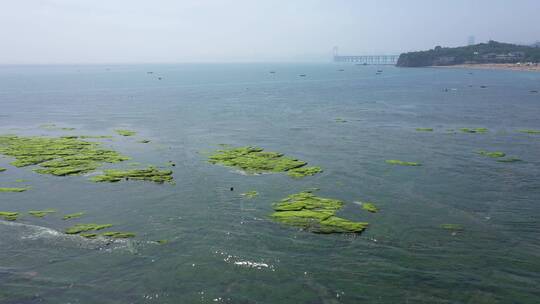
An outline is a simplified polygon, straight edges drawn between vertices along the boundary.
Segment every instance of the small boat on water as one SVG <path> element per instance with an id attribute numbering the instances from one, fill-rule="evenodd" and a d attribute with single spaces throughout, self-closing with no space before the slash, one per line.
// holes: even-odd
<path id="1" fill-rule="evenodd" d="M 306 77 L 306 74 L 300 74 L 299 77 Z"/>

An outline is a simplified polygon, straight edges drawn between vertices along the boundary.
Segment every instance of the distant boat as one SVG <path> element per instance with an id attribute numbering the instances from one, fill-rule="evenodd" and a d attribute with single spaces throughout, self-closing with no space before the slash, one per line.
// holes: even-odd
<path id="1" fill-rule="evenodd" d="M 340 69 L 337 71 L 343 72 L 344 70 L 345 69 Z"/>
<path id="2" fill-rule="evenodd" d="M 162 77 L 158 77 L 158 80 L 162 80 Z"/>
<path id="3" fill-rule="evenodd" d="M 147 74 L 153 74 L 153 72 L 152 71 L 148 71 Z"/>
<path id="4" fill-rule="evenodd" d="M 273 74 L 277 73 L 275 71 L 270 71 L 269 73 Z"/>
<path id="5" fill-rule="evenodd" d="M 306 77 L 306 74 L 301 74 L 298 76 L 302 77 Z"/>
<path id="6" fill-rule="evenodd" d="M 380 70 L 377 70 L 378 73 L 382 73 L 384 71 Z"/>

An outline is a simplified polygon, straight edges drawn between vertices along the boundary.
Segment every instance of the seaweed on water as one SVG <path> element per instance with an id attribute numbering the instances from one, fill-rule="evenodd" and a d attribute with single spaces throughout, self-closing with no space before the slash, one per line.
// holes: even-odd
<path id="1" fill-rule="evenodd" d="M 521 162 L 522 160 L 518 158 L 513 157 L 509 157 L 509 158 L 498 159 L 496 160 L 497 162 L 506 163 Z"/>
<path id="2" fill-rule="evenodd" d="M 112 138 L 112 136 L 104 135 L 81 135 L 83 136 L 78 136 L 78 138 L 83 139 L 108 139 Z"/>
<path id="3" fill-rule="evenodd" d="M 119 170 L 116 169 L 104 170 L 104 174 L 91 177 L 90 180 L 97 182 L 118 182 L 123 179 L 130 180 L 128 179 L 136 180 L 153 181 L 151 182 L 162 183 L 166 182 L 169 183 L 173 183 L 173 172 L 170 170 L 160 170 L 151 166 L 145 169 Z"/>
<path id="4" fill-rule="evenodd" d="M 127 137 L 136 135 L 136 132 L 134 131 L 123 129 L 119 129 L 115 130 L 116 133 L 122 136 L 123 136 Z"/>
<path id="5" fill-rule="evenodd" d="M 497 151 L 491 152 L 483 150 L 481 150 L 477 152 L 477 153 L 484 156 L 492 158 L 499 158 L 504 157 L 507 155 L 503 152 Z"/>
<path id="6" fill-rule="evenodd" d="M 48 130 L 57 130 L 68 131 L 72 131 L 76 129 L 72 127 L 59 127 L 55 124 L 50 123 L 48 124 L 44 124 L 39 126 L 40 128 Z"/>
<path id="7" fill-rule="evenodd" d="M 63 216 L 63 220 L 68 220 L 72 219 L 79 218 L 85 214 L 84 212 L 76 212 L 78 213 L 67 214 Z"/>
<path id="8" fill-rule="evenodd" d="M 464 229 L 462 225 L 458 224 L 442 224 L 439 226 L 443 229 L 453 231 L 462 231 Z"/>
<path id="9" fill-rule="evenodd" d="M 87 238 L 95 238 L 99 235 L 96 233 L 80 233 L 79 236 Z"/>
<path id="10" fill-rule="evenodd" d="M 101 148 L 99 143 L 81 140 L 76 137 L 21 137 L 10 135 L 0 136 L 0 153 L 16 158 L 11 164 L 17 167 L 22 167 L 34 165 L 40 166 L 33 171 L 42 174 L 48 174 L 59 176 L 79 175 L 95 171 L 105 163 L 117 163 L 131 159 L 115 151 Z M 144 169 L 130 170 L 105 170 L 103 175 L 94 176 L 91 180 L 102 182 L 116 182 L 122 179 L 128 179 L 152 181 L 160 183 L 173 181 L 172 170 L 159 170 L 153 167 Z"/>
<path id="11" fill-rule="evenodd" d="M 17 167 L 24 167 L 38 164 L 40 168 L 34 170 L 41 174 L 49 174 L 58 176 L 75 175 L 86 173 L 93 171 L 100 167 L 104 163 L 115 163 L 127 160 L 130 158 L 120 154 L 115 151 L 103 149 L 99 147 L 99 143 L 94 143 L 80 140 L 73 138 L 51 137 L 21 137 L 20 136 L 0 136 L 0 153 L 16 159 L 11 164 Z"/>
<path id="12" fill-rule="evenodd" d="M 524 129 L 520 130 L 518 130 L 518 132 L 530 134 L 540 134 L 540 130 Z"/>
<path id="13" fill-rule="evenodd" d="M 315 233 L 359 233 L 367 228 L 368 223 L 352 221 L 335 216 L 336 212 L 341 209 L 344 203 L 339 200 L 319 197 L 308 191 L 302 192 L 290 195 L 273 206 L 275 212 L 270 216 L 274 221 L 285 224 L 302 228 Z"/>
<path id="14" fill-rule="evenodd" d="M 12 212 L 0 211 L 0 217 L 1 217 L 5 218 L 3 219 L 9 221 L 13 221 L 17 220 L 19 213 L 17 212 Z"/>
<path id="15" fill-rule="evenodd" d="M 256 191 L 249 191 L 247 192 L 241 194 L 241 195 L 249 199 L 253 198 L 257 196 L 258 196 L 259 193 Z"/>
<path id="16" fill-rule="evenodd" d="M 49 214 L 51 213 L 55 213 L 57 211 L 53 209 L 45 209 L 47 210 L 32 211 L 28 211 L 29 214 L 35 217 L 39 217 L 40 218 L 44 217 Z"/>
<path id="17" fill-rule="evenodd" d="M 306 162 L 285 156 L 281 153 L 264 151 L 262 148 L 248 146 L 246 147 L 232 148 L 219 150 L 214 154 L 209 156 L 209 162 L 213 164 L 220 164 L 226 166 L 238 168 L 248 173 L 255 174 L 255 173 L 288 172 L 291 177 L 301 177 L 315 174 L 322 171 L 320 167 L 304 167 L 308 164 Z"/>
<path id="18" fill-rule="evenodd" d="M 425 132 L 431 132 L 435 130 L 432 128 L 416 128 L 416 131 Z"/>
<path id="19" fill-rule="evenodd" d="M 8 169 L 0 167 L 0 172 L 3 172 L 7 170 Z"/>
<path id="20" fill-rule="evenodd" d="M 314 175 L 323 171 L 320 167 L 314 166 L 310 167 L 306 166 L 289 170 L 287 172 L 288 175 L 295 178 L 302 178 L 302 177 Z"/>
<path id="21" fill-rule="evenodd" d="M 363 204 L 362 202 L 362 208 L 367 211 L 369 212 L 376 213 L 378 212 L 378 208 L 372 203 L 368 202 L 364 202 Z"/>
<path id="22" fill-rule="evenodd" d="M 65 233 L 68 234 L 78 234 L 82 232 L 93 231 L 101 230 L 104 229 L 109 228 L 113 226 L 112 224 L 99 224 L 91 223 L 89 224 L 77 224 L 73 226 L 66 229 Z"/>
<path id="23" fill-rule="evenodd" d="M 386 160 L 386 163 L 389 164 L 395 165 L 408 166 L 421 166 L 421 164 L 417 162 L 412 162 L 397 160 Z"/>
<path id="24" fill-rule="evenodd" d="M 130 238 L 135 237 L 135 235 L 134 233 L 126 232 L 105 232 L 101 234 L 103 236 L 113 238 Z"/>
<path id="25" fill-rule="evenodd" d="M 460 128 L 460 132 L 461 131 L 465 133 L 487 133 L 488 131 L 488 129 L 486 128 Z"/>
<path id="26" fill-rule="evenodd" d="M 15 193 L 27 191 L 29 189 L 27 188 L 16 188 L 4 187 L 0 187 L 0 193 L 5 192 L 15 192 Z"/>

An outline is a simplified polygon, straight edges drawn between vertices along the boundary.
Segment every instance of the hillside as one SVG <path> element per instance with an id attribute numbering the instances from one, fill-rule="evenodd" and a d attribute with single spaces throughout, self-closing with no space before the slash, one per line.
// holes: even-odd
<path id="1" fill-rule="evenodd" d="M 526 46 L 490 41 L 487 43 L 482 43 L 468 46 L 451 48 L 443 47 L 438 46 L 431 50 L 405 53 L 401 54 L 397 62 L 397 66 L 404 67 L 441 66 L 448 66 L 467 63 L 506 63 L 529 62 L 540 62 L 540 47 Z"/>

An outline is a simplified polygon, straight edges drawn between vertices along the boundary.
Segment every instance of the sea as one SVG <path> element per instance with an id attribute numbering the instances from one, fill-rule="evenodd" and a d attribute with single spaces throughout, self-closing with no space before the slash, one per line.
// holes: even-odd
<path id="1" fill-rule="evenodd" d="M 497 70 L 414 68 L 325 63 L 217 63 L 213 64 L 53 65 L 0 66 L 0 135 L 51 136 L 107 135 L 113 138 L 88 139 L 133 158 L 123 164 L 111 164 L 106 167 L 154 166 L 174 171 L 174 185 L 131 180 L 114 183 L 89 182 L 89 174 L 61 177 L 34 173 L 34 167 L 12 167 L 13 158 L 0 155 L 0 187 L 30 187 L 25 193 L 0 193 L 0 211 L 20 212 L 18 221 L 0 220 L 0 304 L 62 303 L 295 303 L 316 304 L 359 303 L 471 303 L 540 303 L 540 134 L 521 132 L 540 129 L 540 73 Z M 370 224 L 361 234 L 318 234 L 272 221 L 273 204 L 294 193 L 316 188 L 315 195 L 345 202 L 337 216 Z M 297 180 L 281 173 L 255 175 L 208 162 L 208 156 L 224 147 L 256 146 L 322 167 L 324 172 Z M 131 239 L 89 239 L 63 233 L 67 227 L 79 223 L 114 224 L 114 230 L 136 233 Z M 519 162 L 501 162 L 478 151 L 500 151 Z M 56 209 L 42 219 L 27 215 L 28 210 Z M 380 211 L 372 214 L 361 208 L 361 202 L 373 202 Z M 418 162 L 421 166 L 389 165 L 386 160 Z M 124 137 L 114 133 L 118 128 L 136 131 L 136 136 Z M 64 214 L 85 212 L 80 219 L 62 220 Z M 462 128 L 488 128 L 486 133 L 462 132 Z M 251 199 L 241 194 L 256 190 L 259 195 Z"/>

